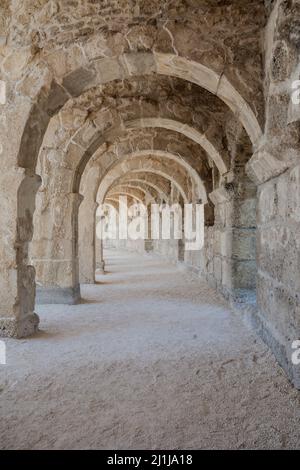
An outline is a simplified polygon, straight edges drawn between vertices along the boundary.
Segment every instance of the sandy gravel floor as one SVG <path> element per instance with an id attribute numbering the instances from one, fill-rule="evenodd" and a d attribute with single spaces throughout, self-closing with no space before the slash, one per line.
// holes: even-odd
<path id="1" fill-rule="evenodd" d="M 31 339 L 6 341 L 8 365 L 0 367 L 0 447 L 7 449 L 17 448 L 34 449 L 125 449 L 262 448 L 300 448 L 300 393 L 293 388 L 267 348 L 241 321 L 238 315 L 231 312 L 224 301 L 195 276 L 155 258 L 110 251 L 107 256 L 108 275 L 98 277 L 99 284 L 82 286 L 83 303 L 76 306 L 38 306 L 36 310 L 41 319 L 41 332 Z"/>

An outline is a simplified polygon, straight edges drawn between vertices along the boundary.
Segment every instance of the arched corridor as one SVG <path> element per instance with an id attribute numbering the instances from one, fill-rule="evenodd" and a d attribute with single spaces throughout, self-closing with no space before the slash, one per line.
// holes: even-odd
<path id="1" fill-rule="evenodd" d="M 299 423 L 300 351 L 300 0 L 0 0 L 0 396 L 2 404 L 0 426 L 3 447 L 135 447 L 295 447 L 300 445 L 295 433 Z M 72 432 L 68 437 L 64 431 L 68 425 Z"/>
<path id="2" fill-rule="evenodd" d="M 83 302 L 75 306 L 38 306 L 38 312 L 45 330 L 33 339 L 7 342 L 11 362 L 16 367 L 8 369 L 1 391 L 1 407 L 11 410 L 1 420 L 0 443 L 3 448 L 99 449 L 220 448 L 297 448 L 299 443 L 300 405 L 299 393 L 286 381 L 285 375 L 266 346 L 243 322 L 239 315 L 231 311 L 219 294 L 196 276 L 153 255 L 140 255 L 127 251 L 109 250 L 105 255 L 107 275 L 97 274 L 97 284 L 82 286 Z"/>

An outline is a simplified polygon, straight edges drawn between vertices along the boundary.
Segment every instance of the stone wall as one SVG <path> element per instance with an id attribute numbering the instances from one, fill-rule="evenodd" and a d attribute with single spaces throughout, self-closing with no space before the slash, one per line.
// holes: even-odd
<path id="1" fill-rule="evenodd" d="M 293 81 L 300 78 L 300 36 L 299 32 L 300 16 L 300 4 L 296 1 L 276 1 L 273 5 L 265 36 L 265 68 L 266 124 L 261 147 L 253 157 L 248 166 L 248 173 L 258 184 L 257 222 L 258 226 L 257 243 L 257 313 L 253 319 L 254 325 L 269 345 L 295 385 L 300 388 L 300 367 L 293 366 L 291 361 L 292 349 L 292 342 L 300 338 L 300 306 L 299 299 L 300 277 L 300 166 L 300 106 L 292 103 Z"/>
<path id="2" fill-rule="evenodd" d="M 278 359 L 288 372 L 295 385 L 300 387 L 299 368 L 291 366 L 292 342 L 300 338 L 300 301 L 299 296 L 300 286 L 300 167 L 299 164 L 279 176 L 259 186 L 258 227 L 258 327 L 266 340 L 275 352 Z"/>

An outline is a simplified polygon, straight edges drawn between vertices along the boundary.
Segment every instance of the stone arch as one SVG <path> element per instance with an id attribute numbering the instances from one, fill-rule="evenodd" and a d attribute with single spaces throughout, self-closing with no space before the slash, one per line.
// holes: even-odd
<path id="1" fill-rule="evenodd" d="M 191 82 L 205 89 L 225 102 L 241 122 L 246 130 L 253 145 L 258 143 L 262 135 L 260 126 L 251 108 L 229 81 L 224 74 L 219 74 L 205 66 L 201 64 L 176 55 L 159 53 L 140 53 L 125 54 L 115 58 L 106 58 L 92 61 L 84 68 L 80 67 L 65 75 L 59 84 L 55 78 L 36 94 L 35 103 L 31 109 L 23 133 L 18 158 L 18 163 L 21 167 L 34 169 L 41 143 L 51 117 L 55 115 L 70 98 L 79 96 L 89 89 L 116 80 L 121 80 L 128 77 L 151 74 L 155 73 L 170 76 L 178 77 Z"/>
<path id="2" fill-rule="evenodd" d="M 76 237 L 76 231 L 73 235 L 68 229 L 68 248 L 65 240 L 64 242 L 65 252 L 63 258 L 65 260 L 69 260 L 68 264 L 69 280 L 64 274 L 64 289 L 61 296 L 57 287 L 58 282 L 54 282 L 52 277 L 51 286 L 55 283 L 55 289 L 49 286 L 49 293 L 46 288 L 48 276 L 47 271 L 54 272 L 54 269 L 50 269 L 49 262 L 45 263 L 41 252 L 36 257 L 34 248 L 33 258 L 33 262 L 37 270 L 38 279 L 42 287 L 38 286 L 37 297 L 39 303 L 48 302 L 50 298 L 53 303 L 58 296 L 59 301 L 72 302 L 75 294 L 75 302 L 79 295 L 79 282 L 74 282 L 71 267 L 73 263 L 77 264 L 77 243 L 75 246 L 73 241 Z M 168 158 L 184 166 L 190 173 L 196 183 L 198 197 L 205 201 L 207 200 L 203 184 L 196 171 L 185 162 L 184 158 L 165 152 L 155 154 L 156 157 Z M 78 205 L 81 200 L 80 196 L 76 198 L 76 193 L 64 189 L 66 192 L 65 196 L 67 200 L 74 201 L 74 197 L 77 202 L 67 206 L 67 213 L 65 213 L 64 224 L 69 220 L 68 225 L 70 227 L 74 226 L 73 230 L 77 231 L 77 226 L 74 222 L 77 218 L 77 213 Z M 60 263 L 56 253 L 56 245 L 61 243 L 59 239 L 49 240 L 49 250 L 52 251 L 51 244 L 54 250 L 53 254 L 56 270 Z M 91 221 L 94 217 L 93 213 L 95 210 L 95 198 L 84 206 L 85 212 L 90 214 Z M 89 183 L 89 187 L 97 188 L 97 174 L 94 170 L 90 170 L 91 178 Z M 113 161 L 110 157 L 107 161 L 108 168 Z M 143 151 L 139 156 L 146 156 L 149 152 Z M 67 188 L 67 182 L 65 177 L 64 182 L 64 188 Z M 42 226 L 47 226 L 47 223 L 43 223 Z M 88 243 L 94 243 L 91 239 Z M 72 268 L 77 272 L 79 269 Z M 184 194 L 181 187 L 180 191 Z M 120 159 L 119 155 L 116 161 Z M 67 271 L 64 268 L 62 272 Z M 93 229 L 90 233 L 94 233 Z M 76 250 L 75 254 L 72 250 Z M 60 197 L 63 195 L 60 192 Z M 67 287 L 66 283 L 70 284 Z M 150 148 L 150 154 L 152 151 Z M 139 155 L 137 154 L 131 156 Z"/>
<path id="3" fill-rule="evenodd" d="M 126 155 L 119 159 L 100 174 L 98 180 L 93 176 L 94 189 L 90 181 L 87 187 L 91 194 L 98 192 L 96 200 L 97 204 L 103 204 L 108 192 L 111 187 L 120 180 L 122 176 L 129 174 L 131 175 L 135 173 L 139 174 L 140 172 L 158 175 L 174 183 L 186 203 L 190 197 L 186 194 L 186 190 L 182 186 L 184 180 L 177 179 L 176 175 L 166 164 L 163 170 L 163 165 L 159 160 L 153 161 L 146 165 L 145 161 L 149 160 L 151 153 L 142 151 Z M 85 230 L 80 232 L 80 264 L 82 273 L 81 278 L 88 282 L 94 283 L 95 269 L 95 228 L 94 224 L 95 218 L 93 211 L 89 213 L 88 208 L 82 212 L 82 216 L 85 219 L 80 221 L 80 227 L 85 227 Z M 197 197 L 207 198 L 203 192 L 203 185 L 198 175 L 184 162 L 178 156 L 164 153 L 162 158 L 171 160 L 183 168 L 186 173 L 190 171 L 193 178 L 196 178 L 198 189 Z M 104 191 L 102 195 L 98 193 L 101 185 Z M 94 207 L 90 202 L 89 207 Z"/>
<path id="4" fill-rule="evenodd" d="M 180 133 L 183 127 L 186 135 L 191 134 L 193 139 L 200 144 L 207 141 L 206 148 L 210 159 L 216 162 L 221 174 L 227 171 L 229 167 L 229 161 L 223 139 L 224 131 L 221 123 L 227 121 L 226 112 L 227 106 L 220 100 L 207 92 L 199 93 L 198 87 L 194 85 L 192 89 L 183 80 L 179 79 L 164 82 L 158 81 L 158 85 L 155 89 L 155 80 L 150 76 L 144 77 L 145 83 L 142 81 L 146 89 L 145 93 L 134 89 L 139 80 L 127 80 L 123 89 L 119 81 L 111 83 L 106 87 L 100 87 L 100 90 L 94 88 L 81 96 L 64 107 L 58 118 L 53 119 L 43 142 L 46 151 L 54 153 L 54 149 L 60 148 L 64 150 L 57 156 L 56 160 L 61 160 L 61 165 L 68 165 L 71 169 L 71 164 L 75 165 L 79 158 L 78 152 L 81 147 L 87 149 L 89 145 L 95 141 L 94 149 L 98 138 L 111 129 L 113 137 L 114 128 L 126 128 L 128 121 L 149 120 L 149 127 L 157 124 L 157 128 L 168 128 Z M 157 95 L 156 88 L 167 96 L 163 99 L 159 100 Z M 64 156 L 69 147 L 72 157 Z M 141 125 L 136 124 L 134 128 L 145 128 L 145 124 Z M 179 99 L 176 95 L 177 90 L 182 93 Z M 196 103 L 191 98 L 191 94 L 195 95 Z M 42 151 L 39 159 L 43 158 Z M 117 97 L 119 92 L 121 98 Z M 156 120 L 155 124 L 151 121 Z"/>
<path id="5" fill-rule="evenodd" d="M 87 89 L 113 80 L 122 79 L 127 76 L 149 74 L 154 73 L 179 77 L 192 82 L 206 89 L 220 98 L 229 106 L 242 122 L 250 137 L 254 146 L 261 137 L 261 129 L 251 108 L 242 97 L 230 83 L 224 74 L 219 74 L 204 66 L 194 61 L 174 55 L 155 52 L 156 53 L 138 53 L 124 54 L 120 57 L 95 60 L 84 68 L 80 66 L 64 76 L 60 83 L 46 70 L 46 76 L 42 85 L 37 86 L 37 93 L 32 86 L 34 96 L 31 97 L 33 104 L 26 107 L 28 112 L 23 129 L 16 163 L 21 167 L 34 171 L 39 151 L 43 138 L 51 117 L 55 115 L 70 98 L 78 96 Z M 20 211 L 26 210 L 27 204 L 26 200 L 20 200 L 15 194 Z M 26 261 L 26 255 L 17 261 L 20 266 Z M 19 315 L 24 316 L 23 311 Z M 75 205 L 79 203 L 76 199 Z"/>
<path id="6" fill-rule="evenodd" d="M 143 119 L 133 120 L 125 123 L 126 129 L 131 130 L 138 128 L 163 128 L 180 133 L 184 135 L 198 144 L 204 149 L 215 164 L 221 175 L 225 174 L 228 170 L 228 169 L 221 156 L 212 143 L 208 139 L 205 134 L 201 134 L 196 130 L 190 126 L 175 120 L 160 118 L 141 118 Z"/>
<path id="7" fill-rule="evenodd" d="M 153 195 L 144 187 L 140 185 L 135 185 L 129 182 L 127 183 L 123 183 L 123 185 L 120 181 L 117 185 L 117 182 L 110 191 L 109 194 L 110 196 L 113 192 L 124 191 L 133 191 L 132 194 L 138 193 L 138 192 L 142 193 L 142 198 L 145 203 L 146 200 L 151 201 L 155 200 L 154 199 Z"/>
<path id="8" fill-rule="evenodd" d="M 127 180 L 129 184 L 139 184 L 144 185 L 150 189 L 153 189 L 153 193 L 157 195 L 159 195 L 166 201 L 168 200 L 168 196 L 165 192 L 164 187 L 159 187 L 157 183 L 155 183 L 152 181 L 147 181 L 137 175 L 130 175 L 126 178 L 121 178 L 120 181 L 122 183 L 127 183 Z"/>
<path id="9" fill-rule="evenodd" d="M 134 188 L 140 188 L 148 197 L 148 199 L 157 200 L 161 198 L 167 198 L 166 192 L 164 194 L 163 188 L 159 188 L 159 183 L 155 185 L 153 182 L 149 183 L 148 181 L 144 181 L 138 176 L 129 173 L 125 176 L 118 179 L 115 184 L 122 186 L 126 186 Z"/>
<path id="10" fill-rule="evenodd" d="M 97 194 L 97 200 L 100 204 L 105 200 L 106 193 L 113 182 L 121 176 L 129 172 L 142 169 L 143 173 L 149 171 L 152 173 L 155 172 L 160 175 L 171 180 L 178 189 L 185 201 L 187 202 L 189 198 L 182 184 L 182 180 L 176 178 L 174 174 L 167 173 L 171 169 L 164 167 L 163 171 L 163 164 L 158 160 L 147 160 L 150 158 L 157 155 L 153 155 L 143 151 L 123 156 L 118 162 L 114 164 L 106 171 L 102 177 Z M 197 174 L 192 169 L 187 167 L 178 157 L 167 152 L 165 152 L 159 155 L 159 156 L 177 163 L 176 164 L 180 167 L 184 168 L 188 177 L 195 181 L 195 197 L 206 201 L 206 193 L 202 182 Z M 146 160 L 148 164 L 146 165 Z"/>
<path id="11" fill-rule="evenodd" d="M 77 165 L 72 185 L 72 191 L 76 193 L 79 189 L 81 177 L 88 162 L 95 153 L 97 149 L 107 142 L 114 141 L 117 136 L 126 135 L 126 128 L 128 124 L 127 132 L 131 130 L 142 129 L 148 128 L 147 123 L 143 120 L 132 122 L 124 123 L 124 129 L 117 127 L 113 127 L 105 132 L 101 133 L 95 132 L 91 140 L 92 142 L 85 150 L 79 149 L 72 144 L 72 153 L 76 159 Z M 196 132 L 189 132 L 185 125 L 179 122 L 170 122 L 170 120 L 157 119 L 153 118 L 150 122 L 150 128 L 155 127 L 170 130 L 175 130 L 179 133 L 184 135 L 195 143 L 201 145 L 200 143 L 202 136 Z M 223 162 L 221 167 L 223 172 L 227 170 Z M 218 163 L 220 159 L 218 155 Z"/>
<path id="12" fill-rule="evenodd" d="M 134 198 L 138 203 L 143 204 L 144 204 L 144 200 L 143 196 L 139 195 L 134 191 L 130 191 L 129 189 L 120 189 L 116 190 L 110 190 L 107 195 L 107 197 L 115 197 L 117 200 L 118 196 L 126 196 Z"/>

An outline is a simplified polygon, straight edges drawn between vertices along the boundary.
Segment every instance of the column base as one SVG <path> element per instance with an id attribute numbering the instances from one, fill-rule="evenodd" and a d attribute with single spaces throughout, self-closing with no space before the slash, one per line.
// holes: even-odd
<path id="1" fill-rule="evenodd" d="M 103 261 L 101 262 L 97 262 L 96 265 L 96 271 L 99 271 L 100 275 L 101 273 L 104 274 L 105 272 L 105 262 Z"/>
<path id="2" fill-rule="evenodd" d="M 43 304 L 66 304 L 73 305 L 79 303 L 81 298 L 80 291 L 80 287 L 79 285 L 75 287 L 66 288 L 54 287 L 41 287 L 37 286 L 36 291 L 36 304 L 42 305 Z"/>
<path id="3" fill-rule="evenodd" d="M 154 247 L 153 246 L 153 240 L 149 239 L 150 240 L 145 240 L 145 243 L 144 248 L 145 252 L 149 253 L 152 252 Z"/>
<path id="4" fill-rule="evenodd" d="M 95 275 L 92 279 L 92 277 L 87 278 L 89 277 L 81 276 L 80 279 L 80 284 L 95 284 Z"/>
<path id="5" fill-rule="evenodd" d="M 23 338 L 31 335 L 38 331 L 39 319 L 38 314 L 33 313 L 26 315 L 23 319 L 11 318 L 0 318 L 0 337 Z"/>
<path id="6" fill-rule="evenodd" d="M 256 305 L 256 289 L 255 289 L 254 289 L 232 288 L 234 289 L 229 290 L 229 296 L 230 300 L 238 304 Z"/>

